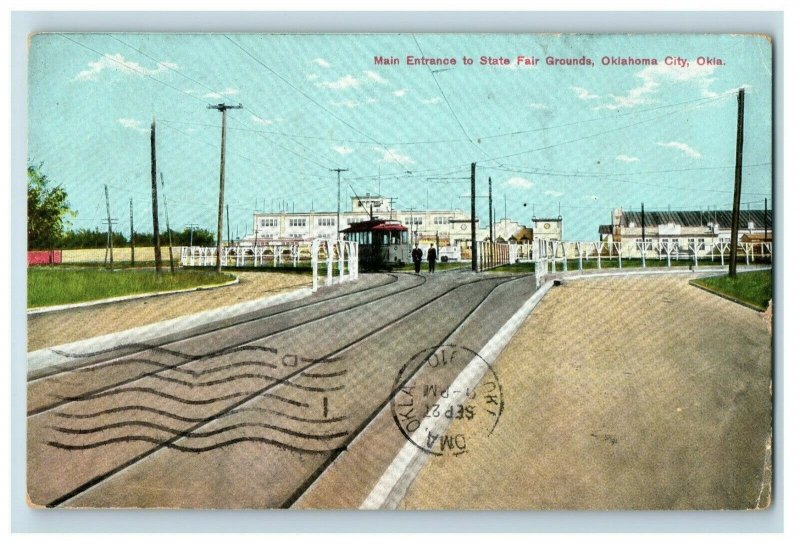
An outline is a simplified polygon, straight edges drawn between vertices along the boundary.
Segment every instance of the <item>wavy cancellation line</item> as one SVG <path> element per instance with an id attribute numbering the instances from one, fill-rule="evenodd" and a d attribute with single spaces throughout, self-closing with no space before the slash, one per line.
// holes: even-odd
<path id="1" fill-rule="evenodd" d="M 346 450 L 346 446 L 324 449 L 314 450 L 291 445 L 280 441 L 261 437 L 239 437 L 207 446 L 197 447 L 185 446 L 147 436 L 132 435 L 123 437 L 113 438 L 88 444 L 78 445 L 73 445 L 52 441 L 46 443 L 51 446 L 60 449 L 74 451 L 92 449 L 112 444 L 128 442 L 146 442 L 183 452 L 192 453 L 200 453 L 210 451 L 245 442 L 261 443 L 275 446 L 283 450 L 300 453 L 317 454 L 324 454 Z"/>
<path id="2" fill-rule="evenodd" d="M 209 387 L 246 379 L 258 379 L 273 382 L 306 391 L 315 392 L 323 392 L 338 391 L 344 389 L 344 385 L 325 387 L 320 387 L 308 386 L 295 383 L 289 378 L 278 378 L 265 374 L 244 373 L 236 375 L 209 381 L 196 383 L 166 376 L 156 374 L 148 377 L 158 380 L 184 386 L 191 388 Z"/>
<path id="3" fill-rule="evenodd" d="M 90 419 L 118 413 L 133 412 L 139 411 L 146 412 L 174 419 L 174 420 L 195 423 L 206 421 L 206 417 L 189 417 L 183 416 L 164 410 L 142 405 L 130 405 L 111 408 L 94 412 L 82 414 L 75 414 L 60 412 L 54 412 L 55 416 L 66 419 Z M 348 418 L 345 416 L 339 416 L 322 419 L 316 418 L 306 418 L 266 408 L 251 407 L 237 409 L 222 415 L 218 419 L 231 416 L 239 413 L 250 412 L 255 412 L 278 416 L 299 422 L 320 424 L 340 422 Z"/>
<path id="4" fill-rule="evenodd" d="M 90 366 L 71 370 L 70 372 L 78 373 L 99 371 L 112 367 L 129 365 L 144 364 L 155 366 L 166 370 L 170 369 L 178 372 L 196 377 L 206 374 L 214 373 L 241 366 L 262 366 L 277 369 L 278 365 L 264 361 L 254 360 L 239 361 L 208 369 L 199 370 L 185 369 L 172 364 L 160 362 L 150 358 L 138 357 L 128 359 L 100 362 L 95 366 Z M 205 360 L 221 356 L 242 352 L 256 351 L 277 354 L 277 349 L 268 347 L 256 346 L 240 346 L 235 348 L 231 348 L 218 352 L 214 352 L 203 355 L 190 355 L 170 350 L 164 350 L 182 358 L 187 362 Z M 316 359 L 304 357 L 298 357 L 298 361 L 306 363 L 332 363 L 341 359 L 337 357 Z M 75 358 L 79 355 L 70 355 Z M 89 353 L 86 357 L 92 356 Z"/>
<path id="5" fill-rule="evenodd" d="M 243 391 L 236 392 L 226 395 L 198 400 L 192 399 L 187 399 L 159 391 L 155 389 L 147 387 L 128 387 L 119 389 L 86 395 L 72 396 L 56 396 L 59 400 L 63 400 L 71 402 L 80 401 L 87 401 L 127 393 L 141 393 L 150 394 L 167 399 L 190 405 L 203 405 L 215 403 L 219 401 L 237 398 L 251 394 L 251 392 Z M 267 393 L 260 396 L 269 397 L 299 407 L 310 407 L 307 403 L 290 399 L 270 393 Z"/>
<path id="6" fill-rule="evenodd" d="M 245 422 L 233 424 L 209 431 L 185 431 L 146 421 L 133 420 L 124 422 L 113 423 L 85 429 L 79 429 L 59 427 L 54 426 L 49 428 L 61 433 L 76 435 L 95 434 L 109 430 L 130 427 L 142 427 L 165 432 L 181 438 L 205 438 L 218 435 L 229 431 L 244 428 L 259 428 L 276 431 L 290 436 L 304 439 L 326 441 L 344 437 L 348 435 L 347 431 L 324 434 L 315 434 L 305 433 L 279 426 L 266 423 Z"/>

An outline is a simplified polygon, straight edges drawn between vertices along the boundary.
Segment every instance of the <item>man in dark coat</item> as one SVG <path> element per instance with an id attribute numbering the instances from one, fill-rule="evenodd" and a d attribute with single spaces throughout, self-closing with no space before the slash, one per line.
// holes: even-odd
<path id="1" fill-rule="evenodd" d="M 417 243 L 411 253 L 412 260 L 414 264 L 415 273 L 418 274 L 420 273 L 421 263 L 423 255 L 423 251 L 419 248 Z"/>
<path id="2" fill-rule="evenodd" d="M 429 265 L 429 273 L 433 273 L 435 269 L 435 265 L 437 256 L 436 248 L 435 250 L 433 243 L 428 250 L 427 254 L 427 258 Z"/>

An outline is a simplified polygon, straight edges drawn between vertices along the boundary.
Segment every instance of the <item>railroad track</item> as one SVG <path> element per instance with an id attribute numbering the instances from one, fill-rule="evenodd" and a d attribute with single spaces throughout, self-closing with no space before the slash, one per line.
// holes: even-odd
<path id="1" fill-rule="evenodd" d="M 29 419 L 29 456 L 33 440 L 34 456 L 46 456 L 54 451 L 61 452 L 55 457 L 68 463 L 71 454 L 83 461 L 99 459 L 98 466 L 82 468 L 88 476 L 77 485 L 65 485 L 43 503 L 49 507 L 61 506 L 164 450 L 179 454 L 212 454 L 239 443 L 263 444 L 283 453 L 313 458 L 313 469 L 274 507 L 290 507 L 312 485 L 387 404 L 398 389 L 385 392 L 377 402 L 371 399 L 368 412 L 360 408 L 359 416 L 309 417 L 296 411 L 311 409 L 312 398 L 339 398 L 337 402 L 350 402 L 355 392 L 330 382 L 341 378 L 350 379 L 343 355 L 357 347 L 361 349 L 378 336 L 385 342 L 387 337 L 405 331 L 417 315 L 432 313 L 452 297 L 464 296 L 472 302 L 455 324 L 440 334 L 437 330 L 435 339 L 443 341 L 468 320 L 496 288 L 519 277 L 474 278 L 433 292 L 414 304 L 414 309 L 397 316 L 368 318 L 361 326 L 363 330 L 332 350 L 296 361 L 296 368 L 278 377 L 267 372 L 226 375 L 227 372 L 252 365 L 253 361 L 229 361 L 240 354 L 277 356 L 286 351 L 279 343 L 293 341 L 294 336 L 320 334 L 314 331 L 322 327 L 327 319 L 335 321 L 334 325 L 356 321 L 356 315 L 370 315 L 382 300 L 381 308 L 403 303 L 406 296 L 427 283 L 424 276 L 415 277 L 414 284 L 328 311 L 212 352 L 214 356 L 194 356 L 173 363 L 156 362 L 154 369 L 89 388 L 79 395 L 64 396 L 32 413 Z M 87 375 L 110 368 L 141 364 L 109 351 L 106 359 L 54 374 L 59 381 L 65 376 Z M 271 319 L 288 313 L 321 305 L 324 300 L 248 319 L 238 325 Z M 168 344 L 149 346 L 135 354 L 154 351 L 176 358 Z M 352 422 L 355 426 L 346 430 L 341 428 L 321 431 L 315 428 Z M 120 421 L 96 421 L 135 413 L 139 418 Z M 276 337 L 287 337 L 278 341 L 279 348 L 259 344 Z M 143 434 L 114 434 L 132 427 L 145 430 Z M 340 301 L 357 294 L 357 292 L 327 299 Z M 189 337 L 192 341 L 211 333 L 208 330 Z M 262 419 L 235 421 L 238 418 L 257 416 Z M 58 381 L 39 378 L 31 382 Z M 251 388 L 239 388 L 240 383 L 250 384 Z M 98 452 L 114 451 L 108 455 L 97 455 Z M 49 464 L 45 457 L 39 463 Z M 141 417 L 142 413 L 156 420 Z M 180 413 L 188 408 L 192 413 Z"/>

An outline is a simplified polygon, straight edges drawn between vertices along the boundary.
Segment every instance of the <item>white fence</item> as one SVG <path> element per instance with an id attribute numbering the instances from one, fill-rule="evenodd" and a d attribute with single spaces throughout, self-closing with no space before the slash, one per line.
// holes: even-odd
<path id="1" fill-rule="evenodd" d="M 671 240 L 663 240 L 657 243 L 649 242 L 569 241 L 558 241 L 540 240 L 528 250 L 526 244 L 511 252 L 523 256 L 518 262 L 534 261 L 556 272 L 560 267 L 563 272 L 568 270 L 568 261 L 577 260 L 578 270 L 584 270 L 584 263 L 592 263 L 593 268 L 623 268 L 623 260 L 639 259 L 643 268 L 647 268 L 647 259 L 657 259 L 665 262 L 667 267 L 671 267 L 674 261 L 689 261 L 693 266 L 698 266 L 700 260 L 714 262 L 718 260 L 721 266 L 731 257 L 731 244 L 727 242 L 717 242 L 710 244 L 699 242 L 690 243 L 685 246 Z M 772 242 L 737 243 L 736 253 L 738 258 L 744 258 L 745 264 L 749 265 L 759 257 L 772 261 Z"/>
<path id="2" fill-rule="evenodd" d="M 312 271 L 312 290 L 316 291 L 320 285 L 319 268 L 321 263 L 326 266 L 325 285 L 332 285 L 334 281 L 334 266 L 338 269 L 338 281 L 355 281 L 358 277 L 358 246 L 356 242 L 340 241 L 325 239 L 316 239 L 309 241 L 251 246 L 223 246 L 222 266 L 231 267 L 270 267 L 291 266 L 295 268 L 300 264 L 310 264 Z M 203 267 L 216 265 L 217 247 L 180 247 L 180 261 L 182 266 L 196 266 Z"/>

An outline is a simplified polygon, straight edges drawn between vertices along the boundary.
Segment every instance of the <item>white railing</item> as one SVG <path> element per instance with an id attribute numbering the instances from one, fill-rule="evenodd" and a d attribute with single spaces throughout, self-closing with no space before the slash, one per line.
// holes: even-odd
<path id="1" fill-rule="evenodd" d="M 690 243 L 685 246 L 671 240 L 662 240 L 658 242 L 640 241 L 615 242 L 611 241 L 562 241 L 540 240 L 532 248 L 531 259 L 537 263 L 537 272 L 542 268 L 549 272 L 568 271 L 568 261 L 577 261 L 577 271 L 583 271 L 587 263 L 593 263 L 595 269 L 612 268 L 623 269 L 623 262 L 633 259 L 640 260 L 640 268 L 647 268 L 647 259 L 665 261 L 666 267 L 672 267 L 675 262 L 688 260 L 697 267 L 701 259 L 713 262 L 718 260 L 723 267 L 730 258 L 731 252 L 731 244 L 727 242 L 717 242 L 710 244 L 699 242 Z M 772 259 L 772 244 L 760 242 L 739 242 L 736 252 L 739 258 L 744 257 L 746 266 L 752 264 L 757 257 Z"/>
<path id="2" fill-rule="evenodd" d="M 351 241 L 338 241 L 327 239 L 314 239 L 311 245 L 312 291 L 317 291 L 319 287 L 319 267 L 321 260 L 326 266 L 326 279 L 325 283 L 328 287 L 333 284 L 333 263 L 337 260 L 339 282 L 358 280 L 358 243 Z"/>
<path id="3" fill-rule="evenodd" d="M 325 285 L 334 284 L 333 271 L 335 261 L 338 269 L 338 282 L 357 280 L 359 275 L 358 256 L 358 246 L 356 242 L 340 241 L 325 239 L 315 239 L 311 241 L 302 241 L 286 243 L 272 243 L 254 246 L 248 245 L 223 247 L 222 266 L 247 267 L 277 267 L 290 264 L 295 268 L 303 262 L 310 263 L 312 270 L 312 288 L 315 292 L 319 286 L 319 265 L 324 262 L 327 271 Z M 216 266 L 217 247 L 180 247 L 180 261 L 182 266 Z"/>

